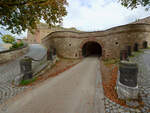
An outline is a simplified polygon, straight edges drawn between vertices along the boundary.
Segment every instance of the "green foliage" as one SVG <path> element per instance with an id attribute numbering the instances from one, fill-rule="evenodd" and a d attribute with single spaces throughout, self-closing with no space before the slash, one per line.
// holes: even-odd
<path id="1" fill-rule="evenodd" d="M 0 38 L 4 41 L 3 42 L 12 44 L 12 47 L 11 45 L 10 49 L 14 49 L 22 47 L 24 44 L 22 41 L 18 42 L 16 42 L 15 37 L 14 37 L 10 35 L 5 35 Z"/>
<path id="2" fill-rule="evenodd" d="M 6 29 L 11 31 L 12 33 L 16 33 L 18 34 L 22 32 L 20 31 L 24 31 L 27 29 L 32 32 L 32 29 L 36 29 L 37 28 L 37 24 L 41 19 L 45 20 L 46 23 L 50 25 L 48 26 L 55 26 L 57 22 L 58 23 L 61 23 L 63 19 L 63 16 L 66 16 L 67 14 L 66 8 L 67 2 L 66 0 L 0 0 L 0 25 L 5 26 Z"/>
<path id="3" fill-rule="evenodd" d="M 141 53 L 144 53 L 144 50 L 140 50 L 136 52 L 134 52 L 131 54 L 133 55 L 129 57 L 135 57 L 141 55 Z"/>
<path id="4" fill-rule="evenodd" d="M 142 49 L 145 50 L 150 49 L 150 47 L 148 47 L 146 48 Z"/>
<path id="5" fill-rule="evenodd" d="M 18 42 L 20 43 L 14 42 L 10 48 L 10 49 L 14 49 L 22 47 L 24 44 L 23 42 Z"/>
<path id="6" fill-rule="evenodd" d="M 37 77 L 34 77 L 34 78 L 27 80 L 22 80 L 20 84 L 21 85 L 27 85 L 36 81 L 37 79 Z"/>
<path id="7" fill-rule="evenodd" d="M 148 10 L 150 6 L 150 0 L 119 0 L 124 7 L 125 5 L 125 7 L 133 9 L 138 7 L 139 6 L 147 7 L 146 8 L 146 10 Z"/>
<path id="8" fill-rule="evenodd" d="M 5 35 L 0 38 L 4 41 L 3 42 L 12 44 L 13 43 L 15 42 L 15 38 L 13 36 L 9 35 Z"/>
<path id="9" fill-rule="evenodd" d="M 119 63 L 120 60 L 118 59 L 106 59 L 105 61 L 104 59 L 104 64 L 107 65 L 111 64 L 115 64 Z"/>

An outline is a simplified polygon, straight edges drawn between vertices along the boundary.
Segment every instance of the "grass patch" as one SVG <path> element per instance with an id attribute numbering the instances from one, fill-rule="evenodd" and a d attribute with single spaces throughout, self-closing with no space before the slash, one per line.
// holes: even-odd
<path id="1" fill-rule="evenodd" d="M 36 81 L 37 79 L 37 77 L 34 77 L 34 78 L 27 80 L 22 80 L 20 84 L 21 85 L 27 85 Z"/>
<path id="2" fill-rule="evenodd" d="M 120 60 L 118 59 L 106 59 L 105 61 L 104 59 L 104 64 L 107 65 L 112 64 L 116 64 L 120 62 Z"/>
<path id="3" fill-rule="evenodd" d="M 134 57 L 138 56 L 142 53 L 144 53 L 144 50 L 140 50 L 136 52 L 133 52 L 131 56 L 129 57 Z"/>
<path id="4" fill-rule="evenodd" d="M 150 49 L 150 47 L 146 47 L 148 48 L 143 48 L 143 50 L 147 50 Z"/>

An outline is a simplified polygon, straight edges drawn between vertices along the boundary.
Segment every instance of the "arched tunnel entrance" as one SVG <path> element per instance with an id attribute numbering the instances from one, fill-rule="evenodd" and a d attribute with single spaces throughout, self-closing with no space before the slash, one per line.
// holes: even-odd
<path id="1" fill-rule="evenodd" d="M 102 48 L 100 44 L 96 42 L 88 42 L 84 44 L 82 48 L 82 56 L 85 57 L 92 56 L 96 56 L 100 57 L 102 54 Z"/>

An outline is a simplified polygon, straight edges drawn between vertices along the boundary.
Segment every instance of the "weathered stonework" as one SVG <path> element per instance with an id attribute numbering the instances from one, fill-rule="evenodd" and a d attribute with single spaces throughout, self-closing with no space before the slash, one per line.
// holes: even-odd
<path id="1" fill-rule="evenodd" d="M 128 86 L 121 83 L 120 84 L 119 78 L 120 80 L 120 72 L 118 72 L 118 77 L 117 81 L 116 85 L 117 83 L 116 88 L 119 100 L 120 99 L 125 99 L 123 100 L 134 99 L 138 99 L 139 90 L 138 85 L 135 87 L 128 87 Z"/>
<path id="2" fill-rule="evenodd" d="M 28 52 L 29 48 L 30 47 L 26 46 L 25 47 L 15 50 L 10 51 L 6 51 L 0 52 L 0 64 L 3 63 L 16 59 L 16 58 L 21 56 Z"/>
<path id="3" fill-rule="evenodd" d="M 125 25 L 117 27 L 112 28 L 105 31 L 89 32 L 81 32 L 63 31 L 59 31 L 51 33 L 44 38 L 42 39 L 42 43 L 45 47 L 49 48 L 52 47 L 56 48 L 57 54 L 63 57 L 68 58 L 82 58 L 82 48 L 85 43 L 90 42 L 97 42 L 102 48 L 102 58 L 105 59 L 116 58 L 120 58 L 120 50 L 124 49 L 128 46 L 131 46 L 132 52 L 133 50 L 134 45 L 136 42 L 139 46 L 139 48 L 143 48 L 143 42 L 146 41 L 147 41 L 150 46 L 149 36 L 150 38 L 150 24 L 127 24 L 129 25 Z"/>
<path id="4" fill-rule="evenodd" d="M 47 26 L 49 25 L 44 23 L 40 23 L 37 25 L 37 29 L 32 31 L 34 31 L 34 33 L 32 33 L 28 31 L 27 36 L 27 38 L 23 40 L 26 42 L 31 44 L 35 44 L 36 43 L 41 44 L 41 40 L 46 36 L 51 33 L 57 31 L 69 31 L 67 30 L 72 31 L 78 31 L 74 28 L 65 28 L 58 26 L 49 28 L 51 27 Z"/>

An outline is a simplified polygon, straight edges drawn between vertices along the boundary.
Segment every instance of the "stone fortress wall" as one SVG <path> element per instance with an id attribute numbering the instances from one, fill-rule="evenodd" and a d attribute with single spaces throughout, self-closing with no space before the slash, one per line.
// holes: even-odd
<path id="1" fill-rule="evenodd" d="M 112 28 L 105 31 L 89 32 L 81 32 L 63 31 L 59 31 L 51 33 L 44 38 L 42 40 L 42 44 L 48 48 L 52 47 L 55 48 L 56 48 L 57 54 L 63 57 L 68 58 L 82 58 L 82 49 L 84 44 L 88 42 L 96 42 L 101 46 L 102 50 L 102 57 L 103 59 L 118 58 L 120 57 L 120 50 L 125 49 L 127 45 L 128 46 L 131 46 L 132 50 L 136 42 L 139 46 L 139 48 L 143 48 L 143 42 L 148 41 L 149 46 L 150 44 L 150 40 L 149 42 L 150 34 L 150 24 L 127 24 L 129 25 L 125 25 L 117 27 Z"/>
<path id="2" fill-rule="evenodd" d="M 136 21 L 132 23 L 134 24 L 140 24 L 138 23 L 145 24 L 150 24 L 150 17 L 145 17 L 147 18 L 139 19 Z M 149 37 L 148 39 L 147 39 L 149 43 L 150 41 L 150 39 Z M 149 44 L 150 47 L 150 42 Z"/>
<path id="3" fill-rule="evenodd" d="M 35 32 L 33 33 L 32 33 L 28 31 L 27 35 L 27 39 L 24 39 L 24 41 L 30 44 L 41 44 L 41 40 L 46 36 L 51 33 L 57 31 L 78 31 L 74 28 L 65 28 L 58 26 L 49 28 L 49 26 L 48 25 L 44 23 L 41 23 L 37 25 L 37 29 L 33 31 Z"/>
<path id="4" fill-rule="evenodd" d="M 102 58 L 106 59 L 109 58 L 118 58 L 120 55 L 120 50 L 124 49 L 125 47 L 129 45 L 133 48 L 136 42 L 137 44 L 138 42 L 139 48 L 142 48 L 144 40 L 145 41 L 147 41 L 149 46 L 150 46 L 150 21 L 150 17 L 146 17 L 148 18 L 141 19 L 134 22 L 130 24 L 112 28 L 104 31 L 88 32 L 84 32 L 78 31 L 74 28 L 68 29 L 60 27 L 55 27 L 49 28 L 48 25 L 41 23 L 38 25 L 38 29 L 36 30 L 35 30 L 34 34 L 28 32 L 28 38 L 26 39 L 28 43 L 38 43 L 42 44 L 48 48 L 52 47 L 56 48 L 58 54 L 63 57 L 70 58 L 81 58 L 82 56 L 82 48 L 85 43 L 90 42 L 97 42 L 102 48 Z"/>
<path id="5" fill-rule="evenodd" d="M 133 22 L 133 24 L 144 23 L 150 24 L 150 17 L 146 17 L 146 18 L 136 20 L 138 21 Z"/>

